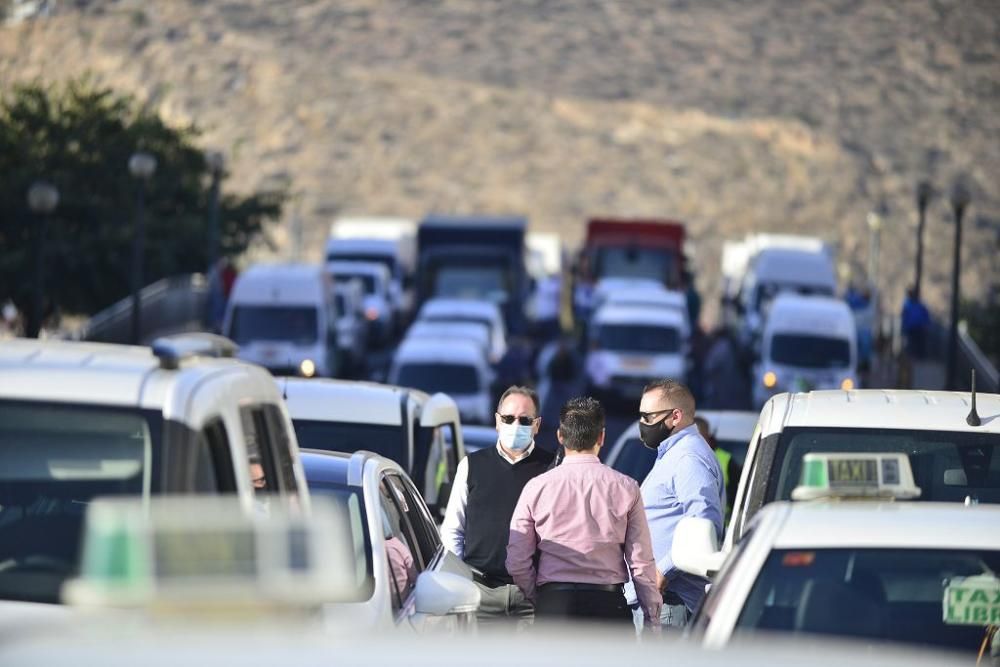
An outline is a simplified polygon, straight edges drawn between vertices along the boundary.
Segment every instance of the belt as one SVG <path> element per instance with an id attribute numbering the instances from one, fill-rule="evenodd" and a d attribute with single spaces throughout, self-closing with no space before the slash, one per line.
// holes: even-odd
<path id="1" fill-rule="evenodd" d="M 604 584 L 582 583 L 571 583 L 553 582 L 540 585 L 537 590 L 540 592 L 563 591 L 597 591 L 623 594 L 623 588 L 624 584 Z"/>
<path id="2" fill-rule="evenodd" d="M 497 588 L 502 586 L 511 585 L 514 583 L 512 578 L 506 577 L 500 577 L 480 572 L 473 570 L 473 580 L 477 583 L 489 588 Z"/>
<path id="3" fill-rule="evenodd" d="M 669 590 L 663 593 L 663 603 L 667 605 L 676 606 L 685 604 L 684 601 L 676 592 Z"/>

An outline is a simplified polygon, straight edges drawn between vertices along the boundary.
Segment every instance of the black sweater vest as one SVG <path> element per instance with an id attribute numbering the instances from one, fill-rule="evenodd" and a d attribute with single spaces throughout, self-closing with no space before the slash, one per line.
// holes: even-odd
<path id="1" fill-rule="evenodd" d="M 522 490 L 529 480 L 545 472 L 553 459 L 553 454 L 536 446 L 530 455 L 512 464 L 502 457 L 494 445 L 468 455 L 468 498 L 467 502 L 464 541 L 464 559 L 466 563 L 495 578 L 511 581 L 505 565 L 510 522 Z"/>

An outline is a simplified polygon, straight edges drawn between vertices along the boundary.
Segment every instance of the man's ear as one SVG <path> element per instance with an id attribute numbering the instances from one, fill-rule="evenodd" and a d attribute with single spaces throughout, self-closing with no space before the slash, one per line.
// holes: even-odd
<path id="1" fill-rule="evenodd" d="M 605 441 L 606 435 L 606 429 L 602 429 L 597 445 L 599 447 L 603 447 Z"/>
<path id="2" fill-rule="evenodd" d="M 563 443 L 563 437 L 560 429 L 557 429 L 557 434 L 556 432 L 558 442 L 562 447 Z"/>

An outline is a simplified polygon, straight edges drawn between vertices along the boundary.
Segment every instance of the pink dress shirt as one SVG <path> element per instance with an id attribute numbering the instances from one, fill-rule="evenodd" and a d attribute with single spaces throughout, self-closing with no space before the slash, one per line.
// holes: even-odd
<path id="1" fill-rule="evenodd" d="M 551 582 L 607 584 L 625 583 L 631 577 L 646 618 L 659 619 L 662 597 L 655 584 L 655 567 L 649 529 L 638 484 L 632 479 L 601 463 L 596 455 L 569 454 L 560 466 L 533 479 L 524 487 L 512 517 L 506 563 L 507 570 L 528 599 L 534 601 L 536 586 Z M 537 573 L 532 560 L 537 550 L 539 556 Z"/>

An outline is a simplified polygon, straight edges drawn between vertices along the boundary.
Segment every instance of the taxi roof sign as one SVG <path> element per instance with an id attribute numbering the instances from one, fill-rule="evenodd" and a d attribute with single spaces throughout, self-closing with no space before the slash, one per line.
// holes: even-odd
<path id="1" fill-rule="evenodd" d="M 875 498 L 912 499 L 920 496 L 921 490 L 915 485 L 909 460 L 905 453 L 812 453 L 804 454 L 800 484 L 791 493 L 792 500 L 808 500 L 838 498 Z"/>

